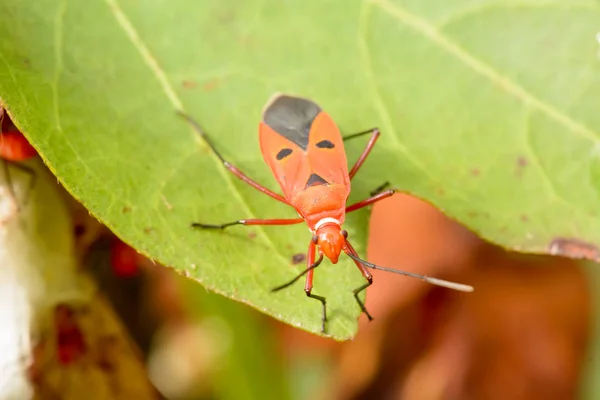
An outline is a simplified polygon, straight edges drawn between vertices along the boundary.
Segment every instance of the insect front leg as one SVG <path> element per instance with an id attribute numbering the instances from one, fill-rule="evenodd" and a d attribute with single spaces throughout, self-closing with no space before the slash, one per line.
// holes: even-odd
<path id="1" fill-rule="evenodd" d="M 314 240 L 311 240 L 308 251 L 307 260 L 307 268 L 303 272 L 299 274 L 290 281 L 271 290 L 274 292 L 286 288 L 290 286 L 303 276 L 306 275 L 305 292 L 308 297 L 318 300 L 322 305 L 322 332 L 324 333 L 326 329 L 327 316 L 326 311 L 326 301 L 325 297 L 313 294 L 312 293 L 314 269 L 318 267 L 324 258 L 323 254 L 320 254 L 319 258 L 315 261 L 316 253 L 316 244 Z"/>
<path id="2" fill-rule="evenodd" d="M 247 226 L 256 225 L 273 225 L 278 226 L 298 224 L 305 220 L 302 218 L 295 218 L 293 219 L 247 219 L 239 220 L 218 225 L 199 223 L 200 222 L 195 222 L 190 225 L 194 228 L 205 229 L 224 229 L 230 226 L 237 225 L 243 225 Z"/>
<path id="3" fill-rule="evenodd" d="M 309 269 L 306 275 L 305 287 L 304 290 L 307 296 L 314 299 L 319 301 L 322 305 L 322 333 L 325 333 L 326 329 L 327 316 L 326 307 L 326 298 L 322 296 L 316 295 L 312 293 L 314 269 L 316 266 Z M 316 244 L 312 240 L 309 246 L 308 257 L 308 261 L 307 262 L 310 268 L 314 264 L 316 248 Z M 317 267 L 319 263 L 320 264 L 323 258 L 323 255 L 321 255 L 318 261 Z"/>

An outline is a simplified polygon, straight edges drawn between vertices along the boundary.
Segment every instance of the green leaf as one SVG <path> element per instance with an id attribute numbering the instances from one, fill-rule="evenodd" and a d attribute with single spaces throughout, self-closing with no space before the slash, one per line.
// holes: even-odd
<path id="1" fill-rule="evenodd" d="M 353 201 L 386 181 L 426 199 L 488 239 L 512 249 L 543 253 L 554 237 L 573 237 L 592 242 L 598 237 L 598 88 L 600 81 L 596 35 L 600 20 L 599 4 L 593 1 L 544 1 L 338 0 L 305 2 L 210 0 L 200 1 L 103 1 L 71 2 L 7 0 L 0 7 L 0 97 L 14 119 L 67 189 L 127 242 L 152 257 L 190 275 L 210 289 L 249 304 L 293 325 L 315 332 L 320 328 L 320 303 L 304 296 L 301 282 L 278 294 L 268 291 L 304 268 L 290 265 L 292 255 L 306 251 L 310 236 L 304 227 L 232 228 L 227 232 L 197 232 L 188 228 L 191 221 L 216 223 L 251 217 L 295 217 L 295 213 L 234 179 L 174 111 L 182 108 L 201 122 L 229 161 L 271 189 L 278 189 L 260 155 L 256 131 L 262 106 L 274 91 L 283 91 L 313 98 L 348 132 L 379 126 L 384 134 L 353 184 Z M 340 340 L 353 336 L 359 311 L 350 291 L 365 281 L 347 259 L 334 267 L 327 262 L 316 272 L 314 293 L 327 296 L 330 313 L 329 333 Z M 366 212 L 349 217 L 347 227 L 359 253 L 364 254 Z M 348 144 L 349 161 L 357 158 L 363 143 Z"/>

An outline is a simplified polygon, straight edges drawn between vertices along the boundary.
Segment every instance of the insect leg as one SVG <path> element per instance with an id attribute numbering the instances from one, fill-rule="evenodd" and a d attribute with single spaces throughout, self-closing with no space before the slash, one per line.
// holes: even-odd
<path id="1" fill-rule="evenodd" d="M 306 275 L 305 292 L 308 297 L 318 300 L 322 305 L 322 331 L 324 334 L 327 320 L 326 309 L 326 301 L 325 297 L 312 294 L 313 282 L 314 269 L 319 266 L 323 259 L 323 254 L 320 254 L 319 258 L 315 261 L 316 251 L 316 245 L 312 240 L 309 245 L 307 260 L 307 268 L 293 279 L 286 283 L 271 290 L 274 292 L 285 288 L 291 285 L 303 276 Z"/>
<path id="2" fill-rule="evenodd" d="M 356 174 L 368 156 L 375 144 L 380 134 L 379 128 L 375 128 L 370 131 L 372 135 L 370 139 L 362 153 L 348 174 L 351 180 Z M 356 134 L 348 136 L 348 139 L 359 136 L 363 134 L 370 132 L 368 131 L 364 132 L 360 132 Z"/>
<path id="3" fill-rule="evenodd" d="M 373 128 L 366 130 L 355 133 L 349 134 L 342 137 L 343 141 L 351 140 L 355 138 L 360 137 L 367 134 L 372 133 L 376 130 L 378 130 L 378 128 Z"/>
<path id="4" fill-rule="evenodd" d="M 375 195 L 369 198 L 356 203 L 346 207 L 346 213 L 354 211 L 360 209 L 377 202 L 384 199 L 391 197 L 392 195 L 396 193 L 396 190 L 390 189 Z"/>
<path id="5" fill-rule="evenodd" d="M 192 228 L 209 229 L 223 229 L 235 225 L 291 225 L 300 223 L 305 220 L 302 218 L 297 218 L 293 219 L 244 219 L 218 225 L 205 224 L 197 222 L 191 224 Z"/>
<path id="6" fill-rule="evenodd" d="M 203 139 L 227 169 L 237 177 L 246 183 L 265 194 L 277 200 L 286 204 L 289 204 L 285 198 L 260 184 L 250 178 L 233 165 L 224 159 L 222 155 L 218 151 L 208 136 L 198 123 L 188 115 L 179 111 L 178 114 L 187 120 L 194 129 Z"/>
<path id="7" fill-rule="evenodd" d="M 326 311 L 326 301 L 325 297 L 313 294 L 312 295 L 313 282 L 314 268 L 309 268 L 311 269 L 307 272 L 304 291 L 308 297 L 318 300 L 322 305 L 322 333 L 324 333 L 326 329 L 327 316 Z M 312 267 L 315 256 L 316 246 L 312 240 L 309 246 L 308 261 L 309 265 Z M 323 258 L 322 254 L 316 264 L 319 265 Z"/>
<path id="8" fill-rule="evenodd" d="M 361 309 L 365 314 L 370 321 L 374 319 L 373 318 L 366 308 L 363 302 L 359 299 L 359 294 L 368 287 L 372 285 L 373 281 L 372 275 L 364 265 L 353 259 L 354 262 L 361 272 L 363 276 L 367 281 L 365 284 L 353 290 L 353 293 L 356 301 Z M 353 255 L 358 257 L 358 255 L 350 243 L 346 239 L 346 246 L 345 252 Z"/>
<path id="9" fill-rule="evenodd" d="M 391 184 L 387 181 L 372 191 L 370 192 L 370 196 L 374 196 L 382 192 Z"/>

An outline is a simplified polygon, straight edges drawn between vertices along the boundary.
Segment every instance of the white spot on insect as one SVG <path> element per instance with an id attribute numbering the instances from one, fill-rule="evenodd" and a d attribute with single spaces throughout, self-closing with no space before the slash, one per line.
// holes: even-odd
<path id="1" fill-rule="evenodd" d="M 341 225 L 339 221 L 337 219 L 329 217 L 328 217 L 320 220 L 319 221 L 315 226 L 315 231 L 316 231 L 321 227 L 326 224 L 335 224 L 339 226 Z"/>

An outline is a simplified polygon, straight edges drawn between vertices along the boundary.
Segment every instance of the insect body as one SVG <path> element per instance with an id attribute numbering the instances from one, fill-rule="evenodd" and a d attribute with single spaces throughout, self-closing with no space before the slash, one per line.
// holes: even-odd
<path id="1" fill-rule="evenodd" d="M 305 222 L 313 235 L 308 247 L 307 268 L 288 283 L 273 289 L 277 291 L 289 286 L 306 274 L 305 294 L 322 303 L 322 328 L 324 332 L 327 318 L 325 297 L 312 294 L 314 269 L 319 266 L 325 255 L 334 265 L 338 262 L 340 254 L 344 252 L 351 257 L 367 282 L 353 291 L 355 299 L 368 318 L 372 318 L 358 295 L 374 281 L 368 268 L 384 270 L 395 273 L 415 277 L 430 283 L 462 291 L 472 291 L 473 287 L 402 271 L 381 267 L 361 259 L 348 240 L 348 234 L 342 227 L 346 213 L 360 209 L 395 194 L 395 190 L 386 190 L 360 202 L 346 206 L 346 202 L 350 193 L 351 181 L 365 161 L 381 132 L 376 128 L 343 137 L 331 117 L 316 104 L 307 99 L 286 95 L 275 95 L 266 105 L 259 127 L 259 137 L 262 154 L 282 189 L 282 196 L 255 182 L 222 157 L 200 126 L 187 115 L 183 115 L 201 135 L 227 169 L 239 178 L 270 197 L 294 207 L 300 217 L 292 219 L 245 219 L 219 225 L 211 225 L 203 223 L 193 223 L 192 227 L 220 229 L 235 225 L 289 225 Z M 371 133 L 371 137 L 366 147 L 349 172 L 343 141 Z"/>

